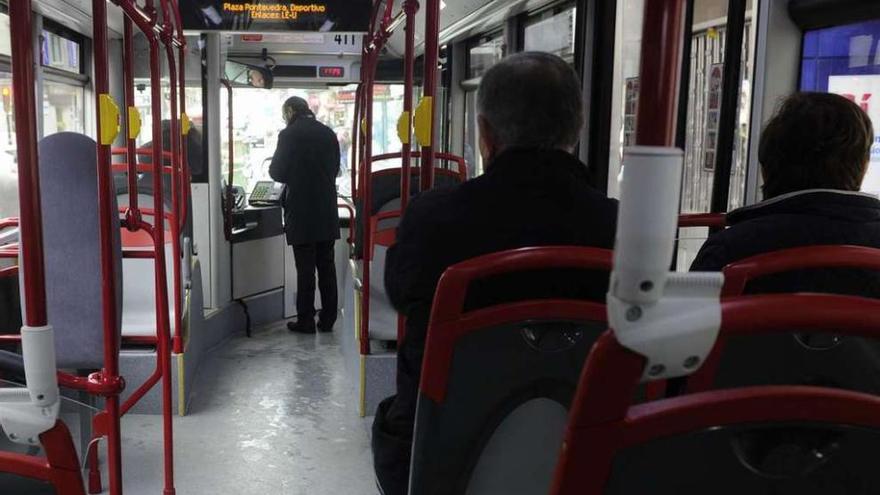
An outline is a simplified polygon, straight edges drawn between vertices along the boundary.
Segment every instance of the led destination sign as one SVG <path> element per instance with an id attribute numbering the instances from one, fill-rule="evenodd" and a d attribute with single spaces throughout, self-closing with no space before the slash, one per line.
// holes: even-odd
<path id="1" fill-rule="evenodd" d="M 324 32 L 367 32 L 372 3 L 368 0 L 180 0 L 180 7 L 184 29 L 190 31 L 272 32 L 291 31 Z"/>

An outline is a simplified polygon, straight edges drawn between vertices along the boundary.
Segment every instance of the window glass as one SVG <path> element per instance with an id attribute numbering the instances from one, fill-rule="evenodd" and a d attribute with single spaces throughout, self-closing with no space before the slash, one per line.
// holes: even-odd
<path id="1" fill-rule="evenodd" d="M 804 38 L 800 89 L 804 91 L 826 91 L 841 95 L 858 104 L 871 118 L 875 131 L 878 135 L 872 148 L 870 163 L 862 185 L 862 191 L 877 195 L 880 194 L 880 106 L 876 102 L 880 87 L 880 20 L 870 20 L 853 24 L 820 29 L 806 32 Z"/>
<path id="2" fill-rule="evenodd" d="M 291 96 L 298 96 L 307 100 L 317 119 L 335 131 L 340 144 L 340 173 L 337 179 L 337 186 L 341 195 L 350 196 L 351 123 L 354 119 L 355 85 L 322 89 L 277 88 L 270 90 L 247 88 L 235 88 L 233 101 L 235 170 L 234 183 L 250 191 L 258 180 L 269 180 L 268 169 L 277 144 L 278 133 L 285 126 L 280 112 L 284 101 Z M 397 122 L 403 107 L 403 85 L 388 85 L 376 84 L 374 88 L 372 155 L 400 152 L 401 145 L 397 132 Z M 223 125 L 221 153 L 225 164 L 228 156 L 227 110 L 225 103 L 221 108 L 221 121 Z M 373 171 L 400 166 L 399 160 L 385 160 L 373 163 Z"/>
<path id="3" fill-rule="evenodd" d="M 16 146 L 15 140 L 11 74 L 6 72 L 0 72 L 0 95 L 2 95 L 2 106 L 0 106 L 0 142 L 0 218 L 13 217 L 18 216 L 19 209 L 18 198 L 18 180 Z"/>
<path id="4" fill-rule="evenodd" d="M 465 123 L 464 128 L 465 137 L 464 142 L 464 157 L 469 168 L 467 177 L 472 178 L 483 174 L 484 170 L 484 164 L 479 149 L 479 131 L 477 123 L 476 101 L 477 97 L 477 91 L 473 90 L 466 93 Z"/>
<path id="5" fill-rule="evenodd" d="M 505 54 L 505 47 L 502 33 L 498 32 L 484 37 L 479 38 L 473 41 L 468 51 L 468 78 L 476 78 L 482 76 L 486 71 L 501 60 Z"/>
<path id="6" fill-rule="evenodd" d="M 43 66 L 50 67 L 77 74 L 80 74 L 82 70 L 81 59 L 81 47 L 78 42 L 65 37 L 50 31 L 44 30 L 42 34 L 41 62 Z"/>
<path id="7" fill-rule="evenodd" d="M 718 141 L 726 30 L 727 0 L 695 0 L 690 63 L 689 88 L 685 143 L 685 160 L 682 181 L 681 209 L 683 213 L 706 212 L 710 210 Z M 639 64 L 644 0 L 624 0 L 618 3 L 618 24 L 614 72 L 616 90 L 613 96 L 612 135 L 608 191 L 611 196 L 619 196 L 619 181 L 623 148 L 634 144 L 640 84 L 639 77 Z M 749 1 L 745 27 L 739 103 L 736 123 L 728 209 L 737 208 L 743 204 L 747 160 L 754 47 L 754 24 L 751 20 L 755 1 Z M 709 234 L 706 228 L 693 229 L 680 229 L 678 248 L 678 268 L 686 270 Z"/>
<path id="8" fill-rule="evenodd" d="M 11 56 L 10 29 L 9 18 L 8 14 L 0 13 L 0 55 Z"/>
<path id="9" fill-rule="evenodd" d="M 715 170 L 719 157 L 717 148 L 720 129 L 720 118 L 726 45 L 728 34 L 726 23 L 727 2 L 720 0 L 696 0 L 692 33 L 684 168 L 682 185 L 681 208 L 682 213 L 698 213 L 710 211 Z M 748 3 L 744 30 L 737 111 L 734 129 L 731 170 L 727 211 L 743 207 L 748 158 L 755 32 L 752 14 L 755 4 L 753 0 Z M 708 235 L 707 228 L 681 229 L 678 253 L 679 269 L 688 268 Z"/>
<path id="10" fill-rule="evenodd" d="M 526 22 L 523 35 L 523 45 L 525 51 L 540 51 L 556 54 L 570 63 L 574 63 L 575 31 L 575 7 L 569 7 L 557 13 L 550 11 L 542 15 L 535 16 Z"/>
<path id="11" fill-rule="evenodd" d="M 67 131 L 85 133 L 84 120 L 84 88 L 80 86 L 45 80 L 44 84 L 43 105 L 43 129 L 46 136 L 59 132 Z"/>
<path id="12" fill-rule="evenodd" d="M 612 97 L 611 136 L 609 166 L 608 195 L 612 197 L 619 197 L 619 181 L 624 147 L 634 145 L 636 118 L 638 106 L 642 22 L 644 0 L 623 0 L 617 3 L 617 29 L 615 33 L 615 60 L 613 69 L 615 90 Z"/>
<path id="13" fill-rule="evenodd" d="M 152 141 L 152 118 L 151 87 L 148 80 L 135 80 L 135 105 L 140 112 L 143 123 L 137 141 L 138 146 L 144 146 Z M 187 86 L 186 95 L 186 111 L 196 128 L 202 128 L 202 90 L 200 86 Z M 170 113 L 170 87 L 166 81 L 162 86 L 162 114 L 163 120 L 168 120 Z"/>

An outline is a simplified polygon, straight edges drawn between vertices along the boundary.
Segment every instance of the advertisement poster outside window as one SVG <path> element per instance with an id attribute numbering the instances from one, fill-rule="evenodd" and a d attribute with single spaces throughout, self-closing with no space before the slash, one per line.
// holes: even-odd
<path id="1" fill-rule="evenodd" d="M 713 64 L 711 67 L 708 80 L 706 126 L 705 124 L 706 132 L 704 140 L 704 160 L 703 167 L 707 170 L 714 170 L 716 161 L 717 143 L 722 92 L 723 88 L 723 64 Z"/>
<path id="2" fill-rule="evenodd" d="M 873 124 L 876 133 L 880 126 L 880 75 L 835 75 L 828 78 L 828 91 L 843 96 L 859 105 L 869 116 Z M 875 142 L 871 151 L 871 158 L 868 170 L 862 185 L 862 191 L 880 196 L 880 143 L 875 136 Z"/>
<path id="3" fill-rule="evenodd" d="M 638 109 L 638 103 L 640 86 L 638 76 L 631 78 L 627 78 L 625 83 L 626 93 L 625 91 L 624 126 L 624 146 L 635 146 L 636 129 Z"/>

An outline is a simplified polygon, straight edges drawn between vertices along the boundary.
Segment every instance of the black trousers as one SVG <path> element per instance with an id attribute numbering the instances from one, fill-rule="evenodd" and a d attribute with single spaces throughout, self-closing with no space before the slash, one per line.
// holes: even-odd
<path id="1" fill-rule="evenodd" d="M 313 321 L 316 311 L 314 305 L 316 282 L 315 274 L 317 269 L 318 282 L 321 298 L 320 324 L 324 327 L 332 327 L 336 320 L 338 303 L 337 284 L 334 256 L 334 248 L 335 240 L 315 243 L 294 245 L 293 249 L 297 275 L 297 304 L 298 321 Z"/>

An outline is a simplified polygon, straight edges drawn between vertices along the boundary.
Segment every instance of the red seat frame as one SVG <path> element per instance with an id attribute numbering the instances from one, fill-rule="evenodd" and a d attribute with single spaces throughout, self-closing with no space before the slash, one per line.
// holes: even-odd
<path id="1" fill-rule="evenodd" d="M 868 394 L 827 388 L 800 386 L 759 386 L 697 393 L 633 406 L 631 400 L 642 376 L 645 358 L 622 347 L 611 332 L 607 332 L 595 345 L 581 376 L 551 494 L 556 495 L 597 495 L 602 493 L 611 473 L 612 464 L 618 452 L 653 440 L 702 430 L 713 427 L 755 423 L 802 421 L 823 424 L 841 424 L 874 429 L 880 428 L 880 398 Z M 829 330 L 853 336 L 880 337 L 880 301 L 850 296 L 799 294 L 788 295 L 741 296 L 722 302 L 722 331 L 727 335 L 756 335 L 788 332 L 793 326 L 802 332 L 825 332 Z"/>
<path id="2" fill-rule="evenodd" d="M 880 271 L 880 249 L 860 246 L 840 245 L 823 245 L 792 248 L 766 253 L 747 258 L 727 265 L 723 270 L 725 278 L 721 296 L 727 298 L 743 295 L 749 282 L 761 277 L 806 269 L 860 269 Z M 697 392 L 711 389 L 724 351 L 727 336 L 721 333 L 713 349 L 700 369 L 688 379 L 687 392 Z"/>

